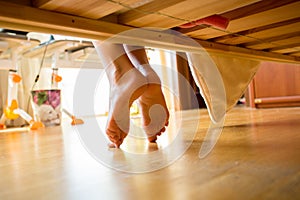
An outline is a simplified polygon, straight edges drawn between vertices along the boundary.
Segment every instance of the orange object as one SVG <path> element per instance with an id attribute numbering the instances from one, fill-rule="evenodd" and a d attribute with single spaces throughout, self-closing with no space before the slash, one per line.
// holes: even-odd
<path id="1" fill-rule="evenodd" d="M 72 119 L 71 124 L 72 125 L 76 125 L 85 123 L 84 122 L 84 121 L 80 119 L 78 119 L 74 116 L 71 116 Z"/>
<path id="2" fill-rule="evenodd" d="M 21 80 L 22 79 L 21 76 L 20 76 L 17 74 L 12 74 L 12 79 L 14 83 L 19 83 Z"/>
<path id="3" fill-rule="evenodd" d="M 19 115 L 14 113 L 14 110 L 18 108 L 18 104 L 16 99 L 13 99 L 10 105 L 5 108 L 4 111 L 6 118 L 11 119 L 16 119 L 20 116 Z"/>
<path id="4" fill-rule="evenodd" d="M 41 122 L 37 122 L 33 120 L 30 121 L 30 126 L 29 126 L 31 130 L 36 130 L 40 128 L 44 128 L 44 124 Z"/>
<path id="5" fill-rule="evenodd" d="M 56 82 L 61 82 L 62 81 L 62 77 L 58 75 L 53 73 L 52 76 L 53 74 L 53 80 Z"/>
<path id="6" fill-rule="evenodd" d="M 82 124 L 85 122 L 81 119 L 79 119 L 77 118 L 68 111 L 67 110 L 63 108 L 62 111 L 66 114 L 72 119 L 71 124 L 71 125 L 75 125 Z"/>

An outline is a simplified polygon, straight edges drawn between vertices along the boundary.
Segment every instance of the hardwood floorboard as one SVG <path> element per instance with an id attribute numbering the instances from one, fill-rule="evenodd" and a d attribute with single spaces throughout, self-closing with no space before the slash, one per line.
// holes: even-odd
<path id="1" fill-rule="evenodd" d="M 96 160 L 88 151 L 76 127 L 71 126 L 69 119 L 64 119 L 62 126 L 50 127 L 37 132 L 22 130 L 0 131 L 0 171 L 1 175 L 0 184 L 0 199 L 123 199 L 252 199 L 296 199 L 300 197 L 300 107 L 289 108 L 255 109 L 236 107 L 227 114 L 222 132 L 211 152 L 203 158 L 199 157 L 200 147 L 204 144 L 210 123 L 208 115 L 206 110 L 199 110 L 184 111 L 178 115 L 171 116 L 170 124 L 165 135 L 159 139 L 158 145 L 148 143 L 144 141 L 137 141 L 132 137 L 128 137 L 121 149 L 113 149 L 103 148 L 103 154 L 108 156 L 111 163 L 106 163 L 106 165 L 117 163 L 114 167 L 126 169 L 133 164 L 138 163 L 139 155 L 149 155 L 149 163 L 139 164 L 154 167 L 160 166 L 159 160 L 153 159 L 152 154 L 161 151 L 162 161 L 170 165 L 157 170 L 146 173 L 128 173 L 115 170 Z M 182 137 L 182 145 L 178 142 L 178 149 L 185 153 L 172 163 L 167 162 L 172 154 L 166 152 L 178 137 Z M 105 123 L 105 117 L 97 120 L 101 126 Z M 84 126 L 89 126 L 90 120 L 86 117 Z M 184 152 L 184 144 L 190 145 L 188 149 Z M 182 135 L 176 133 L 179 129 L 183 131 Z M 136 156 L 131 156 L 136 152 Z"/>

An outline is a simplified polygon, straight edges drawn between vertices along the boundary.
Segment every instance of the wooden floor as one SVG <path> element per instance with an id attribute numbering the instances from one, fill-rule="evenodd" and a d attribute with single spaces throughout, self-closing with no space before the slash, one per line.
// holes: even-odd
<path id="1" fill-rule="evenodd" d="M 196 135 L 188 150 L 173 163 L 166 167 L 149 173 L 131 173 L 121 172 L 107 167 L 94 159 L 83 146 L 75 129 L 69 123 L 69 119 L 65 119 L 62 127 L 51 127 L 39 132 L 28 132 L 20 130 L 9 132 L 0 132 L 0 199 L 4 200 L 19 199 L 73 199 L 173 199 L 244 199 L 300 199 L 300 107 L 294 108 L 266 109 L 257 110 L 248 108 L 234 108 L 227 116 L 224 129 L 212 151 L 206 157 L 199 159 L 200 148 L 204 141 L 210 123 L 205 109 L 200 112 L 200 123 L 197 129 L 190 128 L 199 122 L 196 111 L 187 111 L 182 113 L 182 126 L 185 131 L 196 131 Z M 109 149 L 103 154 L 118 155 L 127 149 L 126 145 L 136 146 L 127 140 L 122 149 Z M 159 150 L 160 145 L 155 148 L 149 144 L 144 153 L 148 151 L 152 153 Z M 175 124 L 172 118 L 168 134 L 172 135 Z M 118 162 L 119 157 L 111 157 L 111 162 Z M 155 166 L 155 159 L 148 163 Z M 163 147 L 164 141 L 160 141 Z M 133 160 L 127 160 L 128 164 Z"/>

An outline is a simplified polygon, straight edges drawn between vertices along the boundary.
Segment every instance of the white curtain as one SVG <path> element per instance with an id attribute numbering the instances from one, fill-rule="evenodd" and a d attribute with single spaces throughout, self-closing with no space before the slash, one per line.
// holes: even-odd
<path id="1" fill-rule="evenodd" d="M 18 73 L 22 78 L 21 82 L 18 85 L 18 103 L 19 107 L 27 112 L 32 116 L 33 113 L 30 100 L 32 87 L 35 80 L 37 74 L 38 74 L 41 62 L 41 58 L 38 57 L 30 58 L 22 56 L 18 61 Z M 1 116 L 6 103 L 8 86 L 8 69 L 2 69 L 0 72 L 0 110 Z M 51 74 L 49 74 L 49 69 L 42 68 L 39 80 L 36 85 L 35 89 L 38 88 L 45 88 L 49 87 L 50 82 L 49 77 L 51 78 Z M 25 122 L 23 119 L 19 118 L 14 121 L 13 125 L 18 126 L 24 124 Z"/>

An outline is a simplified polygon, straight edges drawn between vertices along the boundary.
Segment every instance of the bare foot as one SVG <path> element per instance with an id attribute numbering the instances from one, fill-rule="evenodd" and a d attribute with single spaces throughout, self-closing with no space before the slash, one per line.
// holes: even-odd
<path id="1" fill-rule="evenodd" d="M 111 84 L 110 93 L 110 106 L 106 132 L 111 142 L 114 143 L 115 147 L 119 148 L 129 131 L 130 119 L 130 114 L 129 110 L 134 100 L 138 99 L 147 89 L 147 80 L 137 69 L 133 68 L 123 74 L 114 74 L 115 77 L 119 77 L 114 84 Z M 111 147 L 113 146 L 109 145 Z"/>
<path id="2" fill-rule="evenodd" d="M 167 126 L 169 122 L 169 114 L 168 109 L 166 105 L 165 99 L 161 89 L 161 85 L 160 80 L 156 73 L 152 72 L 147 74 L 148 87 L 147 88 L 138 100 L 142 116 L 143 127 L 147 135 L 149 142 L 156 142 L 158 136 L 165 131 L 165 126 Z"/>
<path id="3" fill-rule="evenodd" d="M 166 105 L 165 99 L 161 89 L 161 83 L 160 79 L 156 73 L 152 68 L 149 63 L 147 54 L 144 47 L 127 45 L 124 45 L 128 56 L 131 61 L 138 70 L 147 78 L 148 84 L 148 88 L 138 100 L 142 116 L 143 127 L 147 135 L 150 142 L 155 142 L 158 135 L 165 131 L 165 126 L 168 126 L 169 114 L 168 109 Z"/>

